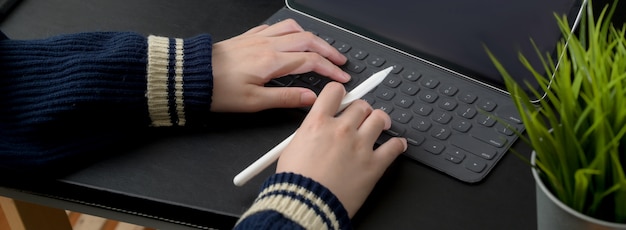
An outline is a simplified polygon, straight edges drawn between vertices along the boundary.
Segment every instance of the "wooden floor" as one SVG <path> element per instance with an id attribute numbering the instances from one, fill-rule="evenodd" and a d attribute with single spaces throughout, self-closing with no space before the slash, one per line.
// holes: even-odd
<path id="1" fill-rule="evenodd" d="M 73 228 L 73 230 L 156 230 L 154 229 L 140 226 L 128 223 L 111 220 L 106 219 L 95 216 L 88 215 L 75 212 L 68 212 L 68 217 Z M 10 228 L 7 220 L 2 209 L 0 207 L 0 230 L 10 230 Z"/>
<path id="2" fill-rule="evenodd" d="M 0 230 L 6 230 L 10 229 L 9 224 L 8 226 L 8 222 L 5 217 L 4 212 L 0 206 Z"/>

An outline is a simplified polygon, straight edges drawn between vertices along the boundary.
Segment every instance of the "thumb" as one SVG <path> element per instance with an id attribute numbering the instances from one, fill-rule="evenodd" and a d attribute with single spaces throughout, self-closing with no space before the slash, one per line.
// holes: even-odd
<path id="1" fill-rule="evenodd" d="M 264 87 L 261 95 L 264 100 L 261 100 L 261 103 L 263 103 L 265 108 L 288 108 L 303 107 L 312 105 L 316 101 L 317 96 L 312 90 L 304 88 L 294 87 Z"/>
<path id="2" fill-rule="evenodd" d="M 408 146 L 405 138 L 394 137 L 388 140 L 377 148 L 374 152 L 374 156 L 379 159 L 376 161 L 379 162 L 379 166 L 381 167 L 381 171 L 383 171 L 401 154 L 406 150 Z"/>

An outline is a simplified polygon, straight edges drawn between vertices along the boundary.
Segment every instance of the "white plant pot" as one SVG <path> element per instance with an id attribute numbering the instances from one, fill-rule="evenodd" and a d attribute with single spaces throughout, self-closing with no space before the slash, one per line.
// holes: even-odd
<path id="1" fill-rule="evenodd" d="M 539 176 L 539 171 L 532 167 L 532 172 L 536 185 L 537 222 L 537 230 L 558 230 L 562 229 L 573 230 L 587 230 L 591 229 L 596 230 L 604 230 L 615 229 L 626 230 L 626 224 L 621 224 L 605 221 L 590 217 L 575 210 L 569 207 L 556 198 L 546 187 Z M 535 151 L 532 151 L 531 162 L 535 166 Z"/>

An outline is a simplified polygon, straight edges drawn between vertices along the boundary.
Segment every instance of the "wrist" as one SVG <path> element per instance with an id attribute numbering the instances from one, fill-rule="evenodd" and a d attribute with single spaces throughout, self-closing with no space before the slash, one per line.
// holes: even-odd
<path id="1" fill-rule="evenodd" d="M 210 109 L 213 86 L 213 79 L 211 65 L 211 38 L 207 35 L 201 35 L 186 39 L 178 39 L 154 36 L 148 36 L 148 53 L 146 98 L 148 106 L 148 112 L 153 126 L 183 126 L 195 123 L 202 123 Z"/>
<path id="2" fill-rule="evenodd" d="M 264 182 L 263 188 L 252 207 L 242 216 L 242 219 L 253 214 L 269 210 L 280 212 L 286 217 L 292 220 L 307 229 L 319 229 L 325 227 L 331 229 L 344 229 L 349 228 L 350 224 L 348 213 L 334 194 L 324 186 L 309 178 L 298 174 L 290 173 L 277 173 Z"/>

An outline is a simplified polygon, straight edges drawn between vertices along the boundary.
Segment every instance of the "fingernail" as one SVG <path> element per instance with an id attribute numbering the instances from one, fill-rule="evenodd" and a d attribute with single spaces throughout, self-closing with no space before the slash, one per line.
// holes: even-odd
<path id="1" fill-rule="evenodd" d="M 385 130 L 387 130 L 391 128 L 392 122 L 390 118 L 386 119 L 385 120 Z"/>
<path id="2" fill-rule="evenodd" d="M 346 82 L 347 82 L 351 79 L 351 75 L 349 75 L 349 74 L 344 72 L 343 74 L 344 76 L 343 77 L 345 81 Z"/>
<path id="3" fill-rule="evenodd" d="M 408 146 L 408 144 L 406 138 L 401 138 L 401 140 L 403 144 L 403 152 L 405 152 L 407 150 Z"/>
<path id="4" fill-rule="evenodd" d="M 316 99 L 316 94 L 310 91 L 306 91 L 302 93 L 301 92 L 300 99 L 301 103 L 304 104 L 312 104 Z"/>

